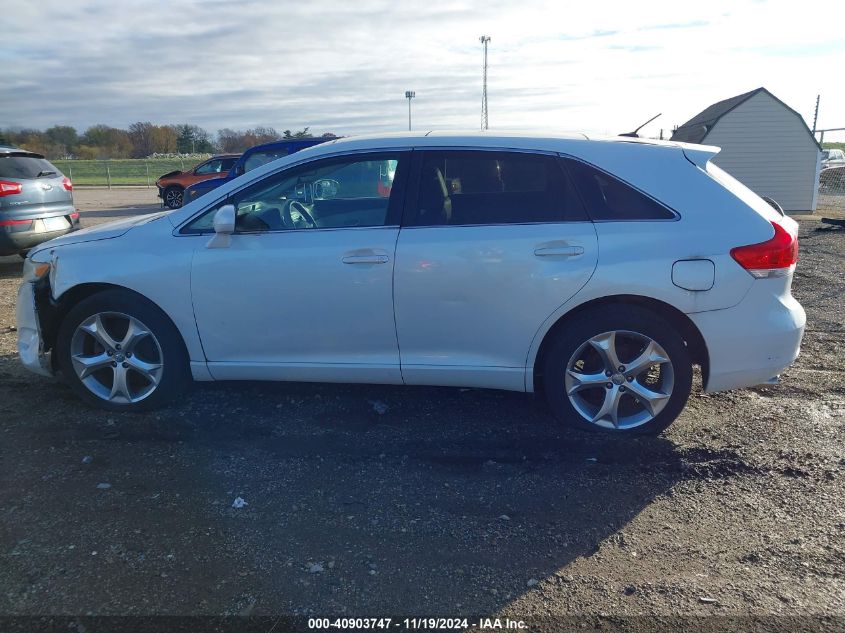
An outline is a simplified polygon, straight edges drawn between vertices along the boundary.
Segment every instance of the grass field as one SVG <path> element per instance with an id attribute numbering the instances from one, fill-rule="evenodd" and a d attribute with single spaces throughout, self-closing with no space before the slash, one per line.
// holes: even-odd
<path id="1" fill-rule="evenodd" d="M 191 158 L 180 159 L 162 158 L 160 159 L 125 159 L 103 160 L 55 160 L 51 162 L 70 178 L 75 185 L 88 186 L 105 186 L 109 184 L 109 179 L 112 185 L 147 185 L 154 186 L 157 178 L 162 175 L 173 170 L 191 169 L 203 159 Z"/>

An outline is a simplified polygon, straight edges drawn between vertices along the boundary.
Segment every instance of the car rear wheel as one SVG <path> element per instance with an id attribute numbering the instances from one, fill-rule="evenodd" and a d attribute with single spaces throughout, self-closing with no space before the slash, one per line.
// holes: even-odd
<path id="1" fill-rule="evenodd" d="M 183 189 L 176 186 L 170 186 L 164 190 L 164 202 L 167 207 L 171 209 L 176 209 L 181 207 L 183 202 Z"/>
<path id="2" fill-rule="evenodd" d="M 185 348 L 177 329 L 162 311 L 141 296 L 126 290 L 114 289 L 93 295 L 72 308 L 61 324 L 56 343 L 57 361 L 62 374 L 72 389 L 85 401 L 95 406 L 119 411 L 141 411 L 159 407 L 184 392 L 190 383 L 189 363 Z"/>
<path id="3" fill-rule="evenodd" d="M 692 365 L 689 353 L 683 339 L 670 323 L 652 311 L 629 305 L 613 305 L 580 314 L 560 331 L 545 359 L 544 368 L 544 388 L 551 407 L 557 416 L 576 428 L 620 434 L 656 434 L 668 427 L 682 411 L 690 393 L 692 381 Z"/>

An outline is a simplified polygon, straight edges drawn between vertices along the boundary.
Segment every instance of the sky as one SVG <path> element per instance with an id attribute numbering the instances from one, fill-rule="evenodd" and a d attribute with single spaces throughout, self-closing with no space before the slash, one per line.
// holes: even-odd
<path id="1" fill-rule="evenodd" d="M 818 127 L 845 127 L 845 36 L 845 6 L 840 2 L 727 1 L 551 2 L 520 0 L 393 2 L 376 1 L 148 0 L 4 0 L 4 32 L 0 45 L 3 87 L 0 93 L 0 127 L 39 127 L 65 123 L 82 129 L 99 122 L 123 128 L 138 120 L 161 124 L 194 123 L 214 132 L 221 128 L 245 129 L 259 125 L 344 135 L 407 130 L 407 89 L 417 92 L 412 104 L 414 129 L 477 129 L 480 125 L 482 50 L 479 35 L 490 35 L 488 82 L 490 130 L 579 131 L 595 135 L 628 132 L 656 114 L 663 115 L 640 132 L 647 136 L 665 134 L 716 101 L 763 86 L 800 113 L 811 127 L 817 94 L 821 94 Z M 845 132 L 824 140 L 845 140 Z"/>

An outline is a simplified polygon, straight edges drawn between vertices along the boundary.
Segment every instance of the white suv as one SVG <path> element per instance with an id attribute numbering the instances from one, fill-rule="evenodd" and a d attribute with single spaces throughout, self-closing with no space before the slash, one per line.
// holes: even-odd
<path id="1" fill-rule="evenodd" d="M 20 356 L 27 367 L 46 375 L 58 370 L 84 400 L 107 408 L 132 411 L 154 407 L 179 396 L 191 380 L 279 380 L 464 386 L 526 391 L 543 390 L 557 416 L 578 427 L 620 433 L 659 433 L 679 415 L 691 390 L 693 364 L 700 365 L 706 392 L 756 385 L 774 378 L 797 357 L 806 317 L 790 290 L 797 253 L 797 225 L 710 162 L 718 148 L 622 138 L 590 140 L 583 137 L 432 133 L 345 139 L 322 144 L 258 168 L 181 209 L 94 227 L 44 244 L 28 257 L 17 306 Z"/>

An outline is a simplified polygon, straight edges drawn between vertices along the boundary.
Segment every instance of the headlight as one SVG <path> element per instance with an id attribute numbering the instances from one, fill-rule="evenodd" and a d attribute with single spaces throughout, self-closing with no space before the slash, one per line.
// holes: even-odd
<path id="1" fill-rule="evenodd" d="M 27 258 L 24 262 L 23 271 L 23 282 L 35 282 L 49 274 L 51 267 L 50 263 L 37 262 L 32 260 L 31 258 Z"/>

